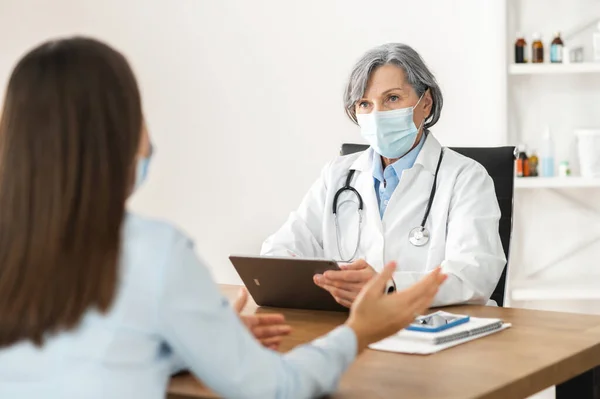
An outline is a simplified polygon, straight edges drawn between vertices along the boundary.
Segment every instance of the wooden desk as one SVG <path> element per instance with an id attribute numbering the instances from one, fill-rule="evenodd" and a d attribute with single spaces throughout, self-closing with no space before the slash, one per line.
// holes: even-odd
<path id="1" fill-rule="evenodd" d="M 592 370 L 600 364 L 600 317 L 593 316 L 519 309 L 476 306 L 449 307 L 449 311 L 480 317 L 497 317 L 513 324 L 513 327 L 503 332 L 428 356 L 407 355 L 366 350 L 342 378 L 339 390 L 333 398 L 388 398 L 392 397 L 415 398 L 479 398 L 494 399 L 523 398 L 557 384 L 557 398 L 574 399 L 595 399 L 600 397 L 598 373 Z M 338 313 L 294 310 L 282 310 L 293 329 L 292 335 L 284 341 L 282 351 L 286 351 L 297 345 L 309 341 L 343 323 L 345 316 Z M 215 398 L 191 374 L 172 378 L 169 391 L 173 398 Z M 238 288 L 234 286 L 222 286 L 226 295 L 232 297 Z M 248 309 L 251 313 L 257 309 L 253 303 Z"/>

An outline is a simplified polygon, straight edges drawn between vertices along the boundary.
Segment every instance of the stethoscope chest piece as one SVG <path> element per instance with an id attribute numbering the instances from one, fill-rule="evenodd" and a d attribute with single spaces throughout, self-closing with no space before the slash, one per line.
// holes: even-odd
<path id="1" fill-rule="evenodd" d="M 429 241 L 430 237 L 430 233 L 424 226 L 419 226 L 412 229 L 409 234 L 409 241 L 412 245 L 420 247 L 426 245 Z"/>

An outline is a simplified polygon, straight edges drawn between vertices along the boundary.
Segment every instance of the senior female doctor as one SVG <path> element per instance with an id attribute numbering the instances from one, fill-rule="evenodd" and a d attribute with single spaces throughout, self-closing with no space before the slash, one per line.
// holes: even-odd
<path id="1" fill-rule="evenodd" d="M 388 285 L 390 290 L 408 287 L 440 264 L 449 278 L 438 293 L 434 305 L 461 303 L 487 304 L 506 262 L 498 231 L 500 213 L 492 179 L 480 164 L 441 145 L 430 130 L 439 120 L 443 102 L 442 94 L 435 78 L 417 52 L 407 45 L 392 43 L 371 49 L 357 62 L 351 73 L 344 97 L 347 116 L 360 126 L 361 135 L 371 146 L 362 153 L 339 157 L 326 165 L 298 208 L 278 231 L 264 242 L 261 253 L 265 255 L 331 258 L 344 262 L 340 271 L 330 271 L 314 277 L 315 283 L 331 293 L 340 304 L 350 307 L 362 286 L 390 261 L 397 261 L 399 267 Z"/>

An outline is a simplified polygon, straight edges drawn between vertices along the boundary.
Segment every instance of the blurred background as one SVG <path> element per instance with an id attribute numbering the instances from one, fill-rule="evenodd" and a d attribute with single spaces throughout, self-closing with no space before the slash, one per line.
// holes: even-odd
<path id="1" fill-rule="evenodd" d="M 600 52 L 600 0 L 431 0 L 426 2 L 389 0 L 366 1 L 186 0 L 0 0 L 0 86 L 2 90 L 17 59 L 33 46 L 49 38 L 74 34 L 93 36 L 115 46 L 128 57 L 138 77 L 143 96 L 146 116 L 156 151 L 148 183 L 131 202 L 134 210 L 176 222 L 193 237 L 219 283 L 240 283 L 226 256 L 233 254 L 258 254 L 262 241 L 283 223 L 328 161 L 335 157 L 342 142 L 362 142 L 357 128 L 345 116 L 342 103 L 343 88 L 353 63 L 368 49 L 385 42 L 403 42 L 414 47 L 433 70 L 443 90 L 445 101 L 442 118 L 432 131 L 445 146 L 520 146 L 522 175 L 526 155 L 530 177 L 516 178 L 514 227 L 509 266 L 508 305 L 513 306 L 600 314 Z"/>

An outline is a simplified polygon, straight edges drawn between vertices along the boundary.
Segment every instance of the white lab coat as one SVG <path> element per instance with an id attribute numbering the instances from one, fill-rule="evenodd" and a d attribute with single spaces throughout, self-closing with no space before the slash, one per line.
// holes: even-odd
<path id="1" fill-rule="evenodd" d="M 334 195 L 344 184 L 350 169 L 356 170 L 352 185 L 361 195 L 364 202 L 360 243 L 356 258 L 364 258 L 375 270 L 380 271 L 387 262 L 398 261 L 398 271 L 393 275 L 396 286 L 400 290 L 413 284 L 439 264 L 449 276 L 436 297 L 434 306 L 464 303 L 486 304 L 495 288 L 506 262 L 498 230 L 500 212 L 492 180 L 483 166 L 473 160 L 446 148 L 438 177 L 438 187 L 426 227 L 432 235 L 427 245 L 420 247 L 413 246 L 408 240 L 411 229 L 420 225 L 426 208 L 441 148 L 440 143 L 430 133 L 412 168 L 404 171 L 381 220 L 375 191 L 372 169 L 372 157 L 377 155 L 370 149 L 360 153 L 339 157 L 325 166 L 320 177 L 312 186 L 299 207 L 279 230 L 265 241 L 261 250 L 262 255 L 336 259 L 340 260 L 332 207 Z M 350 257 L 356 246 L 358 230 L 357 197 L 346 190 L 338 199 L 338 218 L 343 256 Z"/>

